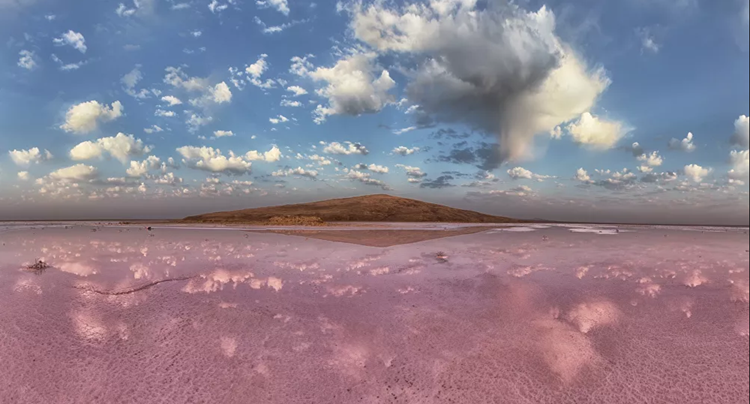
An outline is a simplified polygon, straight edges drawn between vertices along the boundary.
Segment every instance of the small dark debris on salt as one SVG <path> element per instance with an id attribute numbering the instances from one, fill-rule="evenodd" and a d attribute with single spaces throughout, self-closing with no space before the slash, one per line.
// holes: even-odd
<path id="1" fill-rule="evenodd" d="M 34 264 L 28 265 L 26 266 L 26 270 L 34 273 L 39 274 L 43 272 L 51 266 L 42 260 L 37 260 Z"/>
<path id="2" fill-rule="evenodd" d="M 436 257 L 438 261 L 438 262 L 443 263 L 447 262 L 448 256 L 443 252 L 441 251 L 436 254 Z"/>

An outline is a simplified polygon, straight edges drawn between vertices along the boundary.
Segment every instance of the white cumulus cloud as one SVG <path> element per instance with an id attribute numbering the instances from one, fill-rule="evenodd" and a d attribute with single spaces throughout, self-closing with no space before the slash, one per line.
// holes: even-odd
<path id="1" fill-rule="evenodd" d="M 164 130 L 164 129 L 157 125 L 152 125 L 151 127 L 145 128 L 144 127 L 144 132 L 148 134 L 158 133 L 159 132 L 163 132 Z"/>
<path id="2" fill-rule="evenodd" d="M 37 67 L 36 56 L 33 51 L 26 50 L 22 50 L 18 53 L 20 57 L 17 63 L 18 66 L 28 70 L 32 70 Z"/>
<path id="3" fill-rule="evenodd" d="M 214 85 L 210 85 L 208 80 L 204 78 L 194 77 L 190 77 L 179 67 L 170 67 L 165 68 L 166 74 L 163 80 L 165 83 L 192 93 L 199 93 L 202 95 L 189 101 L 194 106 L 206 107 L 214 103 L 219 104 L 232 102 L 232 94 L 227 84 L 223 81 Z M 177 105 L 172 103 L 180 100 L 167 96 L 165 101 L 170 103 L 170 105 Z"/>
<path id="4" fill-rule="evenodd" d="M 279 170 L 272 173 L 272 176 L 278 177 L 297 176 L 305 177 L 313 179 L 317 178 L 319 172 L 315 170 L 306 170 L 300 167 L 292 168 L 284 170 Z"/>
<path id="5" fill-rule="evenodd" d="M 236 135 L 231 131 L 219 130 L 217 130 L 213 133 L 216 138 L 227 137 L 232 137 Z"/>
<path id="6" fill-rule="evenodd" d="M 136 65 L 136 67 L 128 73 L 124 75 L 121 79 L 121 83 L 123 84 L 123 88 L 127 94 L 135 98 L 140 99 L 148 98 L 152 93 L 146 89 L 141 89 L 140 91 L 136 91 L 135 86 L 144 78 L 140 70 L 140 65 Z"/>
<path id="7" fill-rule="evenodd" d="M 123 3 L 119 3 L 119 4 L 115 11 L 116 14 L 121 17 L 129 17 L 133 15 L 137 12 L 137 8 L 129 8 Z"/>
<path id="8" fill-rule="evenodd" d="M 79 68 L 87 63 L 87 61 L 83 61 L 75 63 L 66 63 L 54 54 L 52 54 L 51 59 L 59 65 L 59 69 L 62 71 L 73 71 L 79 69 Z"/>
<path id="9" fill-rule="evenodd" d="M 396 84 L 387 70 L 379 69 L 372 63 L 376 55 L 372 53 L 365 54 L 357 53 L 346 57 L 340 60 L 331 68 L 320 67 L 308 74 L 312 79 L 319 82 L 325 82 L 326 86 L 318 90 L 318 94 L 328 99 L 328 106 L 318 105 L 314 113 L 314 121 L 319 124 L 324 122 L 329 115 L 358 115 L 377 112 L 395 100 L 394 96 L 388 93 Z"/>
<path id="10" fill-rule="evenodd" d="M 672 138 L 669 143 L 670 149 L 683 151 L 686 152 L 693 152 L 696 148 L 695 144 L 693 143 L 694 139 L 693 133 L 689 132 L 684 139 L 680 139 Z"/>
<path id="11" fill-rule="evenodd" d="M 422 171 L 419 167 L 397 164 L 396 167 L 403 169 L 406 173 L 409 178 L 410 176 L 410 179 L 420 179 L 426 176 L 427 174 Z"/>
<path id="12" fill-rule="evenodd" d="M 83 35 L 79 33 L 69 30 L 60 37 L 53 39 L 53 43 L 58 46 L 67 45 L 72 47 L 80 52 L 85 54 L 87 50 L 87 47 L 85 43 L 85 39 Z"/>
<path id="13" fill-rule="evenodd" d="M 536 174 L 522 167 L 514 167 L 514 168 L 507 170 L 509 177 L 514 180 L 527 179 L 531 180 L 535 180 L 541 182 L 547 179 L 553 178 L 553 177 L 545 175 Z"/>
<path id="14" fill-rule="evenodd" d="M 53 156 L 49 151 L 45 150 L 43 153 L 37 146 L 27 150 L 12 150 L 8 152 L 13 162 L 18 166 L 24 167 L 28 166 L 33 163 L 39 163 L 39 162 L 51 159 Z"/>
<path id="15" fill-rule="evenodd" d="M 141 177 L 147 175 L 149 171 L 154 170 L 161 168 L 161 161 L 159 157 L 153 156 L 148 156 L 145 160 L 141 161 L 130 161 L 130 167 L 125 171 L 129 177 Z"/>
<path id="16" fill-rule="evenodd" d="M 257 0 L 256 3 L 258 6 L 265 7 L 270 7 L 275 9 L 285 15 L 289 15 L 290 11 L 288 4 L 288 0 Z"/>
<path id="17" fill-rule="evenodd" d="M 419 129 L 417 126 L 412 126 L 408 127 L 395 130 L 393 130 L 393 133 L 397 135 L 399 135 L 413 131 Z"/>
<path id="18" fill-rule="evenodd" d="M 582 168 L 579 168 L 576 172 L 576 174 L 574 178 L 576 180 L 584 183 L 588 183 L 592 182 L 592 180 L 590 176 L 586 170 Z"/>
<path id="19" fill-rule="evenodd" d="M 684 174 L 692 180 L 697 183 L 699 183 L 712 172 L 712 168 L 705 168 L 701 166 L 694 164 L 686 165 L 683 170 Z"/>
<path id="20" fill-rule="evenodd" d="M 213 13 L 216 14 L 221 12 L 227 9 L 230 6 L 227 4 L 221 4 L 216 0 L 212 0 L 208 5 L 209 10 Z"/>
<path id="21" fill-rule="evenodd" d="M 644 173 L 648 173 L 652 172 L 654 167 L 658 167 L 662 165 L 664 160 L 662 156 L 660 156 L 658 152 L 656 151 L 650 153 L 645 153 L 637 157 L 638 162 L 639 161 L 643 163 L 639 168 L 640 171 Z"/>
<path id="22" fill-rule="evenodd" d="M 750 147 L 750 119 L 747 115 L 742 115 L 734 122 L 735 131 L 733 135 L 731 140 L 734 145 L 740 146 L 746 148 Z"/>
<path id="23" fill-rule="evenodd" d="M 275 125 L 280 123 L 284 123 L 289 121 L 289 119 L 282 115 L 278 115 L 277 117 L 273 118 L 269 118 L 269 122 Z"/>
<path id="24" fill-rule="evenodd" d="M 730 179 L 737 181 L 746 181 L 749 179 L 750 167 L 750 150 L 745 150 L 743 151 L 731 151 L 730 156 L 730 163 L 732 167 L 728 174 Z"/>
<path id="25" fill-rule="evenodd" d="M 118 7 L 114 10 L 116 14 L 121 17 L 131 17 L 137 14 L 140 15 L 148 15 L 153 13 L 156 6 L 156 0 L 133 0 L 133 7 L 128 7 L 123 3 L 119 3 Z M 176 9 L 175 5 L 173 5 L 172 9 Z"/>
<path id="26" fill-rule="evenodd" d="M 314 66 L 308 59 L 314 58 L 314 55 L 307 55 L 302 57 L 298 56 L 295 56 L 290 59 L 292 63 L 290 67 L 289 72 L 299 76 L 307 76 L 314 68 Z"/>
<path id="27" fill-rule="evenodd" d="M 576 143 L 595 149 L 602 150 L 610 149 L 615 146 L 620 139 L 625 135 L 627 131 L 621 122 L 604 120 L 595 116 L 588 112 L 584 112 L 578 120 L 569 124 L 566 129 Z"/>
<path id="28" fill-rule="evenodd" d="M 281 103 L 280 101 L 280 106 L 285 107 L 301 107 L 302 105 L 302 103 L 298 101 L 294 101 L 286 99 L 282 99 Z"/>
<path id="29" fill-rule="evenodd" d="M 260 78 L 264 72 L 268 69 L 268 64 L 266 60 L 268 56 L 267 54 L 262 54 L 256 62 L 250 65 L 245 68 L 245 72 L 249 75 L 254 78 Z"/>
<path id="30" fill-rule="evenodd" d="M 419 151 L 421 149 L 417 148 L 419 147 L 409 148 L 405 146 L 398 146 L 392 150 L 392 153 L 397 154 L 403 156 L 410 155 Z"/>
<path id="31" fill-rule="evenodd" d="M 165 68 L 166 74 L 163 81 L 167 84 L 169 84 L 177 88 L 181 88 L 187 91 L 205 91 L 209 87 L 206 79 L 195 77 L 191 77 L 184 73 L 180 67 L 170 67 Z"/>
<path id="32" fill-rule="evenodd" d="M 89 141 L 81 142 L 70 151 L 70 157 L 74 160 L 78 161 L 96 158 L 102 158 L 106 153 L 119 161 L 124 164 L 132 157 L 140 156 L 151 151 L 152 147 L 144 144 L 142 140 L 136 138 L 132 135 L 127 135 L 119 132 L 116 136 L 100 138 L 95 141 Z"/>
<path id="33" fill-rule="evenodd" d="M 203 116 L 192 113 L 185 122 L 188 127 L 188 131 L 193 132 L 197 131 L 201 127 L 207 125 L 213 121 L 213 118 L 209 116 Z"/>
<path id="34" fill-rule="evenodd" d="M 331 165 L 333 162 L 329 159 L 323 156 L 322 156 L 315 154 L 316 155 L 309 156 L 310 160 L 317 162 L 319 165 L 324 166 Z M 298 159 L 303 157 L 298 156 Z"/>
<path id="35" fill-rule="evenodd" d="M 656 54 L 661 50 L 661 46 L 656 40 L 653 34 L 649 28 L 641 28 L 636 30 L 636 34 L 637 33 L 641 41 L 641 48 L 642 52 L 648 52 Z"/>
<path id="36" fill-rule="evenodd" d="M 225 82 L 222 82 L 217 84 L 211 89 L 210 93 L 213 101 L 217 103 L 226 103 L 231 102 L 232 94 L 228 86 Z"/>
<path id="37" fill-rule="evenodd" d="M 255 151 L 250 151 L 245 154 L 245 159 L 252 161 L 257 161 L 276 162 L 280 160 L 282 156 L 280 149 L 275 145 L 269 151 L 262 153 Z"/>
<path id="38" fill-rule="evenodd" d="M 176 150 L 183 156 L 185 164 L 191 168 L 216 173 L 223 173 L 231 175 L 238 175 L 250 172 L 252 163 L 241 156 L 237 156 L 231 151 L 229 151 L 229 156 L 224 156 L 221 150 L 208 147 L 183 146 Z"/>
<path id="39" fill-rule="evenodd" d="M 164 110 L 160 109 L 156 109 L 154 114 L 155 116 L 164 117 L 175 117 L 176 115 L 177 114 L 173 111 Z"/>
<path id="40" fill-rule="evenodd" d="M 271 79 L 264 80 L 266 81 L 261 80 L 261 76 L 269 69 L 269 65 L 266 59 L 269 55 L 265 54 L 261 54 L 256 62 L 246 67 L 244 71 L 247 77 L 247 80 L 253 85 L 262 89 L 267 89 L 274 88 L 277 83 Z M 243 87 L 245 82 L 243 79 L 236 80 L 235 85 L 239 88 Z M 241 72 L 236 72 L 233 68 L 229 70 L 234 73 L 239 77 L 241 77 Z"/>
<path id="41" fill-rule="evenodd" d="M 381 174 L 384 174 L 389 172 L 389 171 L 388 167 L 380 165 L 374 164 L 365 165 L 367 164 L 361 164 L 357 166 L 356 167 L 356 168 L 362 170 L 366 170 Z"/>
<path id="42" fill-rule="evenodd" d="M 333 142 L 329 144 L 324 144 L 325 146 L 323 150 L 324 153 L 342 155 L 349 155 L 358 154 L 367 155 L 369 152 L 366 147 L 360 144 L 347 141 L 342 144 L 338 142 Z"/>
<path id="43" fill-rule="evenodd" d="M 70 182 L 83 182 L 98 178 L 98 171 L 95 167 L 82 164 L 78 164 L 76 165 L 59 169 L 49 174 L 49 176 L 52 180 Z"/>
<path id="44" fill-rule="evenodd" d="M 372 178 L 370 174 L 355 170 L 348 170 L 345 176 L 348 179 L 358 181 L 366 185 L 378 186 L 387 191 L 389 188 L 383 181 L 376 179 Z"/>
<path id="45" fill-rule="evenodd" d="M 65 131 L 80 134 L 85 134 L 97 130 L 100 122 L 109 122 L 122 116 L 123 112 L 123 107 L 120 101 L 115 101 L 109 106 L 100 103 L 94 100 L 85 102 L 70 107 L 66 113 L 65 119 L 65 123 L 59 127 Z"/>
<path id="46" fill-rule="evenodd" d="M 178 98 L 174 96 L 168 95 L 166 96 L 161 97 L 162 102 L 163 101 L 165 102 L 170 106 L 182 105 L 182 101 Z"/>
<path id="47" fill-rule="evenodd" d="M 308 92 L 303 88 L 299 86 L 290 86 L 286 89 L 288 92 L 292 92 L 295 96 L 300 96 L 308 94 Z"/>

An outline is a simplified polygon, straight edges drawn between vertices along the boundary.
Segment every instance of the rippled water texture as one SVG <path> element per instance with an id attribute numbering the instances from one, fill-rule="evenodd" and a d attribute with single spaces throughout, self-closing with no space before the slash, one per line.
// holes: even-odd
<path id="1" fill-rule="evenodd" d="M 748 237 L 746 229 L 724 229 L 633 227 L 620 230 L 572 226 L 531 226 L 512 231 L 495 230 L 381 249 L 296 236 L 227 230 L 110 228 L 72 227 L 38 227 L 0 227 L 0 402 L 7 403 L 496 403 L 748 403 Z M 39 258 L 51 266 L 42 270 L 25 269 Z"/>

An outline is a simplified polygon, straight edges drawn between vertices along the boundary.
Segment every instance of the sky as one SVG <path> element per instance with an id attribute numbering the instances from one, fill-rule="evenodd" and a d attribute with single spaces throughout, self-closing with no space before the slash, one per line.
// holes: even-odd
<path id="1" fill-rule="evenodd" d="M 503 1 L 499 0 L 343 1 L 251 0 L 128 0 L 118 1 L 0 0 L 0 159 L 0 220 L 177 218 L 193 214 L 382 193 L 511 217 L 568 221 L 748 225 L 748 142 L 750 79 L 747 0 Z"/>

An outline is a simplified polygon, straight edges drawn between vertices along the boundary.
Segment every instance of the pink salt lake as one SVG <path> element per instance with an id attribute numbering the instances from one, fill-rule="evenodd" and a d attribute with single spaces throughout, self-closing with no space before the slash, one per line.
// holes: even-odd
<path id="1" fill-rule="evenodd" d="M 748 403 L 748 229 L 635 227 L 547 226 L 518 227 L 383 248 L 377 248 L 276 234 L 249 233 L 238 229 L 156 228 L 150 232 L 138 227 L 73 225 L 0 225 L 0 403 L 681 403 Z M 39 258 L 50 266 L 37 272 L 26 269 Z M 392 228 L 428 228 L 434 232 L 445 226 L 399 225 Z M 448 260 L 435 258 L 442 251 Z"/>

